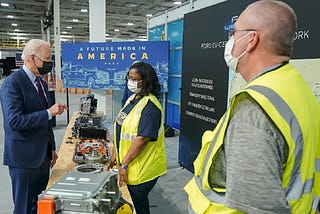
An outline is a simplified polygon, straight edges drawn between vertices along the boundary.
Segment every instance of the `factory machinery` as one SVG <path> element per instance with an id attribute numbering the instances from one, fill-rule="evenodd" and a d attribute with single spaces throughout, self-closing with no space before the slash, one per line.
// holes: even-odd
<path id="1" fill-rule="evenodd" d="M 103 170 L 104 166 L 108 164 L 111 156 L 111 152 L 108 146 L 110 139 L 110 135 L 104 114 L 96 112 L 97 105 L 97 101 L 92 93 L 80 99 L 80 109 L 79 116 L 75 121 L 72 131 L 72 137 L 81 141 L 75 142 L 73 157 L 73 161 L 79 165 L 71 172 L 67 173 L 63 176 L 48 189 L 38 196 L 38 214 L 54 214 L 58 213 L 65 214 L 100 213 L 107 214 L 132 214 L 133 207 L 121 197 L 121 193 L 118 186 L 118 174 L 116 170 Z"/>

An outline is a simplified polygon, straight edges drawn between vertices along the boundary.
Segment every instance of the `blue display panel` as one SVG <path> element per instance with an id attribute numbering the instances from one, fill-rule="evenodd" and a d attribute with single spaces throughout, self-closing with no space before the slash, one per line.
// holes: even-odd
<path id="1" fill-rule="evenodd" d="M 181 94 L 181 78 L 179 77 L 169 77 L 169 84 L 168 91 L 168 95 L 167 97 L 168 101 L 171 101 L 175 103 L 180 104 Z"/>
<path id="2" fill-rule="evenodd" d="M 170 52 L 168 84 L 168 90 L 166 108 L 166 123 L 171 126 L 177 129 L 180 129 L 180 111 L 181 83 L 182 61 L 182 52 L 183 30 L 183 20 L 179 20 L 167 24 L 167 39 L 170 43 Z M 165 26 L 163 25 L 149 29 L 148 34 L 149 41 L 158 41 L 164 39 Z"/>
<path id="3" fill-rule="evenodd" d="M 169 75 L 181 75 L 182 69 L 182 48 L 178 49 L 171 49 L 170 52 L 169 69 Z"/>
<path id="4" fill-rule="evenodd" d="M 167 109 L 167 124 L 168 124 L 177 129 L 180 129 L 180 110 L 181 88 L 181 83 L 182 61 L 182 52 L 183 30 L 183 20 L 177 20 L 177 21 L 169 23 L 167 27 L 168 31 L 167 32 L 167 37 L 170 42 L 170 50 L 169 73 L 169 86 L 167 100 L 168 100 Z"/>
<path id="5" fill-rule="evenodd" d="M 167 33 L 168 39 L 170 42 L 170 47 L 182 47 L 183 35 L 183 20 L 177 20 L 179 21 L 172 22 L 168 24 L 168 31 Z"/>
<path id="6" fill-rule="evenodd" d="M 149 63 L 155 68 L 162 86 L 162 91 L 166 92 L 168 89 L 167 85 L 168 79 L 169 42 L 165 41 L 149 41 L 147 42 L 114 42 L 92 43 L 73 43 L 63 44 L 62 49 L 62 73 L 63 83 L 65 88 L 85 88 L 102 89 L 123 90 L 125 81 L 125 77 L 132 63 L 136 61 L 143 61 Z"/>
<path id="7" fill-rule="evenodd" d="M 180 129 L 180 106 L 175 104 L 169 103 L 167 103 L 167 109 L 166 120 L 171 122 L 169 123 L 168 124 L 176 129 Z M 178 115 L 179 117 L 177 117 Z"/>
<path id="8" fill-rule="evenodd" d="M 165 28 L 164 25 L 160 25 L 162 26 L 159 26 L 155 28 L 149 29 L 148 34 L 148 40 L 151 41 L 160 41 L 162 40 L 161 37 L 164 33 Z"/>

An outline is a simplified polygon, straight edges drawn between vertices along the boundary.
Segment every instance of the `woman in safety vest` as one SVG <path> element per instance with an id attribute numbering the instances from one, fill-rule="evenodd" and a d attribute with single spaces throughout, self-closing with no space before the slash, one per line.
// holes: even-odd
<path id="1" fill-rule="evenodd" d="M 144 214 L 150 213 L 149 208 L 148 194 L 154 186 L 161 175 L 165 174 L 167 170 L 166 163 L 166 155 L 164 141 L 163 113 L 161 105 L 157 98 L 160 93 L 160 85 L 155 70 L 150 64 L 142 62 L 138 62 L 133 64 L 130 68 L 128 75 L 127 87 L 133 94 L 127 100 L 123 107 L 120 111 L 115 121 L 114 138 L 116 154 L 116 160 L 119 167 L 119 182 L 120 186 L 126 183 L 137 214 Z"/>

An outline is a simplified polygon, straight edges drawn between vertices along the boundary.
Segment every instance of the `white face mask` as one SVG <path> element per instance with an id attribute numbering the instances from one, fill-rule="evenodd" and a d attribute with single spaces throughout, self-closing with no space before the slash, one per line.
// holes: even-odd
<path id="1" fill-rule="evenodd" d="M 225 48 L 224 57 L 226 63 L 229 68 L 236 72 L 237 72 L 236 67 L 237 69 L 238 60 L 247 53 L 246 49 L 240 56 L 236 57 L 232 56 L 232 51 L 234 47 L 234 43 L 235 44 L 243 39 L 249 35 L 251 34 L 249 33 L 242 37 L 237 41 L 235 43 L 234 36 L 232 36 L 226 44 Z"/>
<path id="2" fill-rule="evenodd" d="M 138 88 L 138 82 L 140 81 L 134 81 L 129 79 L 127 83 L 127 86 L 130 91 L 134 93 L 138 93 L 141 89 L 142 88 Z"/>

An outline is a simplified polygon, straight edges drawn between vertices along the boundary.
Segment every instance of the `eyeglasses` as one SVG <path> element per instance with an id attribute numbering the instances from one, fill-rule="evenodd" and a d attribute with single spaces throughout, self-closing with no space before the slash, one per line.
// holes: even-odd
<path id="1" fill-rule="evenodd" d="M 142 82 L 142 80 L 137 80 L 139 79 L 130 78 L 128 75 L 127 79 L 135 82 Z"/>
<path id="2" fill-rule="evenodd" d="M 232 29 L 231 31 L 231 29 L 227 31 L 228 37 L 229 38 L 233 36 L 234 36 L 234 34 L 238 31 L 258 31 L 254 29 L 250 29 L 238 30 Z"/>
<path id="3" fill-rule="evenodd" d="M 52 62 L 52 60 L 42 60 L 39 56 L 35 55 L 35 57 L 36 57 L 42 62 L 46 61 L 47 62 Z"/>

